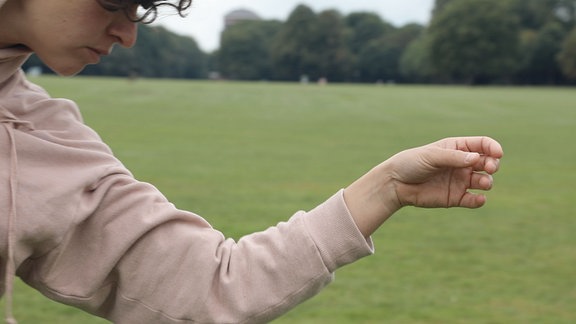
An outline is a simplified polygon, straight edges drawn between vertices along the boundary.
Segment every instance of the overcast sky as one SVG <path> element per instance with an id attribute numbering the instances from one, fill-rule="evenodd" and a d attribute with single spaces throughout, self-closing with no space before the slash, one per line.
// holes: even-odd
<path id="1" fill-rule="evenodd" d="M 193 6 L 186 18 L 181 18 L 177 15 L 165 15 L 158 18 L 156 25 L 160 24 L 179 34 L 191 36 L 197 41 L 202 49 L 206 51 L 211 51 L 218 48 L 220 34 L 223 29 L 223 16 L 232 11 L 238 9 L 247 9 L 253 11 L 264 19 L 276 19 L 285 21 L 294 8 L 299 4 L 305 4 L 317 12 L 328 9 L 338 9 L 343 15 L 352 12 L 365 11 L 374 12 L 384 19 L 397 26 L 412 22 L 428 24 L 434 0 L 279 0 L 193 0 Z"/>

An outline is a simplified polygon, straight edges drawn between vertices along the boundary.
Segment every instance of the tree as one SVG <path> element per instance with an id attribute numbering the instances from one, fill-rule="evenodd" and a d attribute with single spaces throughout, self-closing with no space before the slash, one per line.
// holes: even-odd
<path id="1" fill-rule="evenodd" d="M 533 30 L 538 30 L 548 22 L 554 19 L 554 9 L 558 0 L 511 0 L 511 9 L 518 17 L 521 28 Z"/>
<path id="2" fill-rule="evenodd" d="M 434 17 L 440 14 L 443 10 L 452 0 L 435 0 L 434 7 L 432 14 L 433 18 Z"/>
<path id="3" fill-rule="evenodd" d="M 560 23 L 568 30 L 571 29 L 576 21 L 576 0 L 510 0 L 512 10 L 519 18 L 521 29 L 539 30 L 549 23 L 555 22 Z"/>
<path id="4" fill-rule="evenodd" d="M 519 18 L 521 28 L 520 37 L 520 68 L 515 77 L 516 81 L 521 83 L 542 84 L 553 84 L 565 82 L 557 57 L 565 38 L 576 22 L 576 0 L 510 0 L 512 12 Z"/>
<path id="5" fill-rule="evenodd" d="M 392 25 L 383 21 L 376 13 L 362 12 L 355 13 L 352 13 L 345 17 L 345 23 L 349 33 L 348 45 L 350 49 L 354 54 L 358 54 L 364 47 L 372 41 L 384 36 L 386 33 L 396 29 Z"/>
<path id="6" fill-rule="evenodd" d="M 398 75 L 397 70 L 399 58 L 401 54 L 401 49 L 394 45 L 386 41 L 386 39 L 382 37 L 371 42 L 362 48 L 358 56 L 358 66 L 360 73 L 360 81 L 366 82 L 387 81 L 391 81 L 396 79 Z"/>
<path id="7" fill-rule="evenodd" d="M 394 26 L 382 20 L 377 14 L 368 12 L 359 12 L 355 13 L 352 13 L 344 18 L 347 30 L 348 47 L 353 57 L 353 68 L 350 80 L 355 81 L 364 81 L 363 77 L 363 73 L 359 56 L 362 51 L 372 42 L 382 37 L 388 32 L 394 29 Z"/>
<path id="8" fill-rule="evenodd" d="M 225 78 L 248 80 L 271 79 L 272 75 L 272 67 L 270 51 L 272 42 L 281 27 L 281 23 L 277 21 L 246 21 L 231 26 L 224 30 L 221 36 L 221 45 L 217 58 L 219 70 Z"/>
<path id="9" fill-rule="evenodd" d="M 406 48 L 400 60 L 400 72 L 404 80 L 408 82 L 430 82 L 437 74 L 434 69 L 430 59 L 430 37 L 428 33 L 424 32 Z"/>
<path id="10" fill-rule="evenodd" d="M 292 11 L 287 20 L 282 26 L 275 40 L 272 45 L 271 54 L 274 77 L 281 80 L 297 80 L 303 75 L 311 74 L 316 68 L 312 59 L 312 54 L 309 48 L 314 45 L 312 36 L 314 32 L 316 15 L 309 6 L 299 5 Z"/>
<path id="11" fill-rule="evenodd" d="M 386 81 L 399 81 L 403 78 L 400 72 L 400 61 L 403 54 L 406 49 L 423 31 L 424 27 L 417 24 L 410 24 L 400 28 L 391 30 L 379 38 L 372 41 L 362 48 L 358 56 L 358 66 L 360 74 L 360 80 L 365 82 Z"/>
<path id="12" fill-rule="evenodd" d="M 506 6 L 500 0 L 461 0 L 448 3 L 444 8 L 432 21 L 430 28 L 431 41 L 430 46 L 430 59 L 437 70 L 444 75 L 456 81 L 472 84 L 498 78 L 505 78 L 511 75 L 516 67 L 518 45 L 519 25 Z"/>
<path id="13" fill-rule="evenodd" d="M 558 4 L 555 9 L 555 16 L 569 29 L 576 27 L 576 0 L 558 0 Z"/>
<path id="14" fill-rule="evenodd" d="M 314 32 L 312 36 L 313 42 L 309 48 L 311 51 L 311 62 L 317 65 L 317 69 L 310 76 L 313 78 L 326 78 L 332 81 L 343 81 L 349 76 L 352 69 L 352 55 L 346 41 L 346 29 L 342 17 L 339 12 L 332 10 L 327 10 L 320 13 L 317 17 L 315 25 Z"/>
<path id="15" fill-rule="evenodd" d="M 520 82 L 524 83 L 541 84 L 552 84 L 561 83 L 563 78 L 557 59 L 558 54 L 561 49 L 562 43 L 565 38 L 566 34 L 563 27 L 557 22 L 552 22 L 545 25 L 540 31 L 536 32 L 526 30 L 522 33 L 521 50 L 521 54 L 523 58 L 521 61 L 521 67 L 517 74 Z"/>
<path id="16" fill-rule="evenodd" d="M 274 73 L 277 79 L 284 80 L 296 80 L 305 75 L 312 79 L 317 79 L 325 77 L 331 80 L 340 81 L 344 80 L 351 69 L 352 57 L 346 43 L 346 30 L 341 16 L 336 10 L 327 10 L 317 15 L 308 7 L 300 4 L 291 14 L 280 30 L 272 48 L 272 57 Z"/>
<path id="17" fill-rule="evenodd" d="M 572 80 L 576 80 L 576 26 L 563 43 L 561 51 L 558 56 L 558 60 L 562 70 L 563 74 L 568 78 Z"/>

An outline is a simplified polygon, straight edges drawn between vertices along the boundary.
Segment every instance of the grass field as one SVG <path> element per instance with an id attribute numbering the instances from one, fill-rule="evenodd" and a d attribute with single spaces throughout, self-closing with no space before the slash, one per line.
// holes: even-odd
<path id="1" fill-rule="evenodd" d="M 228 236 L 238 238 L 286 219 L 296 211 L 313 207 L 376 164 L 400 150 L 448 136 L 465 135 L 491 135 L 502 142 L 506 155 L 487 206 L 479 210 L 402 210 L 374 236 L 377 254 L 339 270 L 336 281 L 320 294 L 274 323 L 576 323 L 576 88 L 454 87 L 350 85 L 304 86 L 296 84 L 240 83 L 107 79 L 43 77 L 35 80 L 54 96 L 71 98 L 79 103 L 87 123 L 95 128 L 139 179 L 153 183 L 179 207 L 199 213 Z M 52 303 L 20 284 L 15 295 L 15 311 L 20 323 L 106 323 L 72 309 Z"/>

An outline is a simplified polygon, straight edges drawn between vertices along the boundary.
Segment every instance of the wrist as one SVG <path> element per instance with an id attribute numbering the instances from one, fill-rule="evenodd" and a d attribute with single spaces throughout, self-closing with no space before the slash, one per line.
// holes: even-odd
<path id="1" fill-rule="evenodd" d="M 365 237 L 369 236 L 378 228 L 393 214 L 402 207 L 396 194 L 394 179 L 388 169 L 387 165 L 383 163 L 370 171 L 350 185 L 344 191 L 344 198 L 351 215 L 359 229 Z"/>

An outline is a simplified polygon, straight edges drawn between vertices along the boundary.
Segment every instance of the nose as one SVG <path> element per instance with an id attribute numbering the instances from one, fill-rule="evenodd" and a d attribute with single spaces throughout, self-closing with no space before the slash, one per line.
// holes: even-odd
<path id="1" fill-rule="evenodd" d="M 117 41 L 122 47 L 129 48 L 134 46 L 136 42 L 137 36 L 137 24 L 129 19 L 126 15 L 122 14 L 120 18 L 120 16 L 111 23 L 109 27 L 108 32 L 111 36 L 115 37 Z"/>

